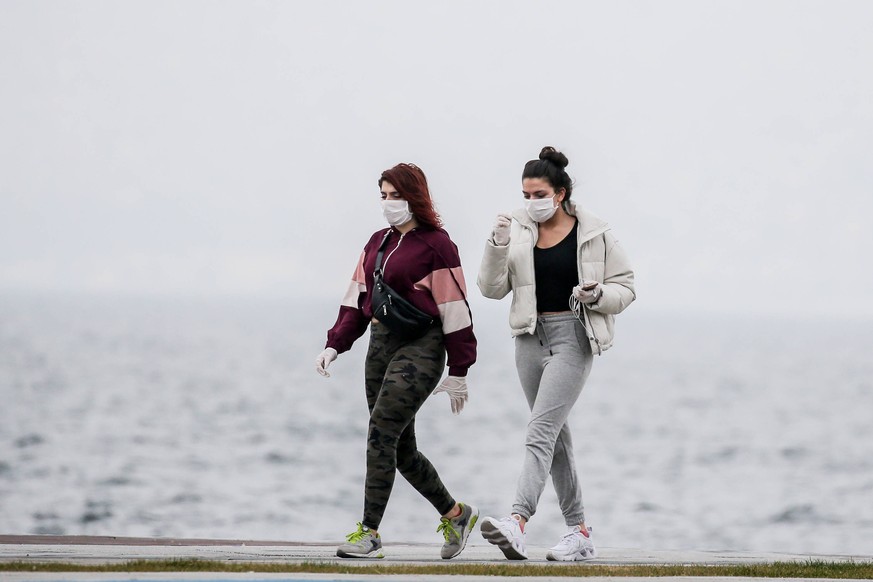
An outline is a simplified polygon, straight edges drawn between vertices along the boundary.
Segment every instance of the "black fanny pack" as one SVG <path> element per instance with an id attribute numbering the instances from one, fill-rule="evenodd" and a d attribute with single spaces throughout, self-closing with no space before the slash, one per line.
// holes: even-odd
<path id="1" fill-rule="evenodd" d="M 371 305 L 374 317 L 381 323 L 398 336 L 407 340 L 417 339 L 421 337 L 437 324 L 437 318 L 420 310 L 401 296 L 384 282 L 381 266 L 384 253 L 390 231 L 388 230 L 378 250 L 374 273 L 374 285 L 371 295 Z"/>

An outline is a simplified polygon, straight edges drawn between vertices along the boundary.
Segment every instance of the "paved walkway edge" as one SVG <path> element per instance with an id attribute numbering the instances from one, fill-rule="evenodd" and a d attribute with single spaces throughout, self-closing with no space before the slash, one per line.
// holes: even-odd
<path id="1" fill-rule="evenodd" d="M 438 544 L 385 544 L 385 560 L 342 560 L 335 556 L 336 545 L 320 542 L 116 537 L 112 536 L 28 536 L 0 535 L 0 562 L 28 561 L 41 562 L 62 562 L 87 565 L 119 563 L 134 560 L 194 559 L 245 562 L 324 563 L 341 563 L 345 565 L 410 564 L 509 563 L 495 547 L 484 542 L 470 543 L 460 556 L 450 561 L 440 560 Z M 647 550 L 620 548 L 598 548 L 598 558 L 587 563 L 606 565 L 725 565 L 815 561 L 873 563 L 873 555 L 846 555 L 796 554 L 769 552 L 731 552 L 688 550 Z M 545 562 L 546 548 L 529 548 L 529 560 L 521 563 Z"/>

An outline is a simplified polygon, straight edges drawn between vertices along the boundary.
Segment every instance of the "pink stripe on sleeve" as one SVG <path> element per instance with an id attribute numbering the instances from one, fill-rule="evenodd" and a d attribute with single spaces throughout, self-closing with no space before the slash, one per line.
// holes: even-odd
<path id="1" fill-rule="evenodd" d="M 361 254 L 353 276 L 352 280 L 360 285 L 366 290 L 366 283 L 364 267 L 365 255 L 366 257 L 366 251 L 363 251 Z"/>
<path id="2" fill-rule="evenodd" d="M 419 289 L 429 289 L 437 306 L 444 304 L 465 299 L 466 293 L 466 287 L 462 269 L 460 266 L 451 269 L 447 268 L 439 269 L 434 271 L 414 286 Z M 460 283 L 461 287 L 457 287 Z"/>

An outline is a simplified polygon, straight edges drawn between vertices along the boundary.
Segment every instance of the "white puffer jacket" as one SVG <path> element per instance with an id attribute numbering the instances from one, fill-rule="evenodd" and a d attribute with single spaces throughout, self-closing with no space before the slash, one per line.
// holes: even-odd
<path id="1" fill-rule="evenodd" d="M 608 223 L 583 209 L 577 209 L 572 200 L 566 206 L 568 213 L 577 217 L 577 266 L 580 280 L 595 280 L 601 283 L 602 294 L 598 301 L 584 306 L 584 321 L 593 353 L 598 355 L 612 346 L 614 334 L 614 316 L 624 310 L 636 297 L 634 289 L 634 275 L 627 256 L 612 234 Z M 509 321 L 513 337 L 526 333 L 535 334 L 537 316 L 533 250 L 538 238 L 537 224 L 532 220 L 524 209 L 513 211 L 509 245 L 497 246 L 490 238 L 487 242 L 476 284 L 486 298 L 501 299 L 513 290 Z"/>

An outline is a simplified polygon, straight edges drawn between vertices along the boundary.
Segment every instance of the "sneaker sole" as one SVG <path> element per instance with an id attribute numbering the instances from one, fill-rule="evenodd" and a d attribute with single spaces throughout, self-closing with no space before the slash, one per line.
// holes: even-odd
<path id="1" fill-rule="evenodd" d="M 442 559 L 451 559 L 459 555 L 464 550 L 470 534 L 478 521 L 479 515 L 480 515 L 478 509 L 475 514 L 472 515 L 467 527 L 465 527 L 462 533 L 462 537 L 458 551 L 449 556 L 442 555 Z"/>
<path id="2" fill-rule="evenodd" d="M 336 555 L 341 558 L 364 559 L 380 559 L 385 557 L 380 550 L 375 550 L 371 552 L 364 554 L 357 554 L 345 552 L 338 549 Z"/>
<path id="3" fill-rule="evenodd" d="M 508 560 L 524 560 L 528 557 L 515 549 L 503 533 L 490 521 L 483 521 L 480 527 L 480 530 L 484 538 L 490 543 L 498 546 Z"/>
<path id="4" fill-rule="evenodd" d="M 549 561 L 585 561 L 590 560 L 596 558 L 596 552 L 589 554 L 583 554 L 581 553 L 562 556 L 557 555 L 550 551 L 546 555 L 546 559 Z"/>

